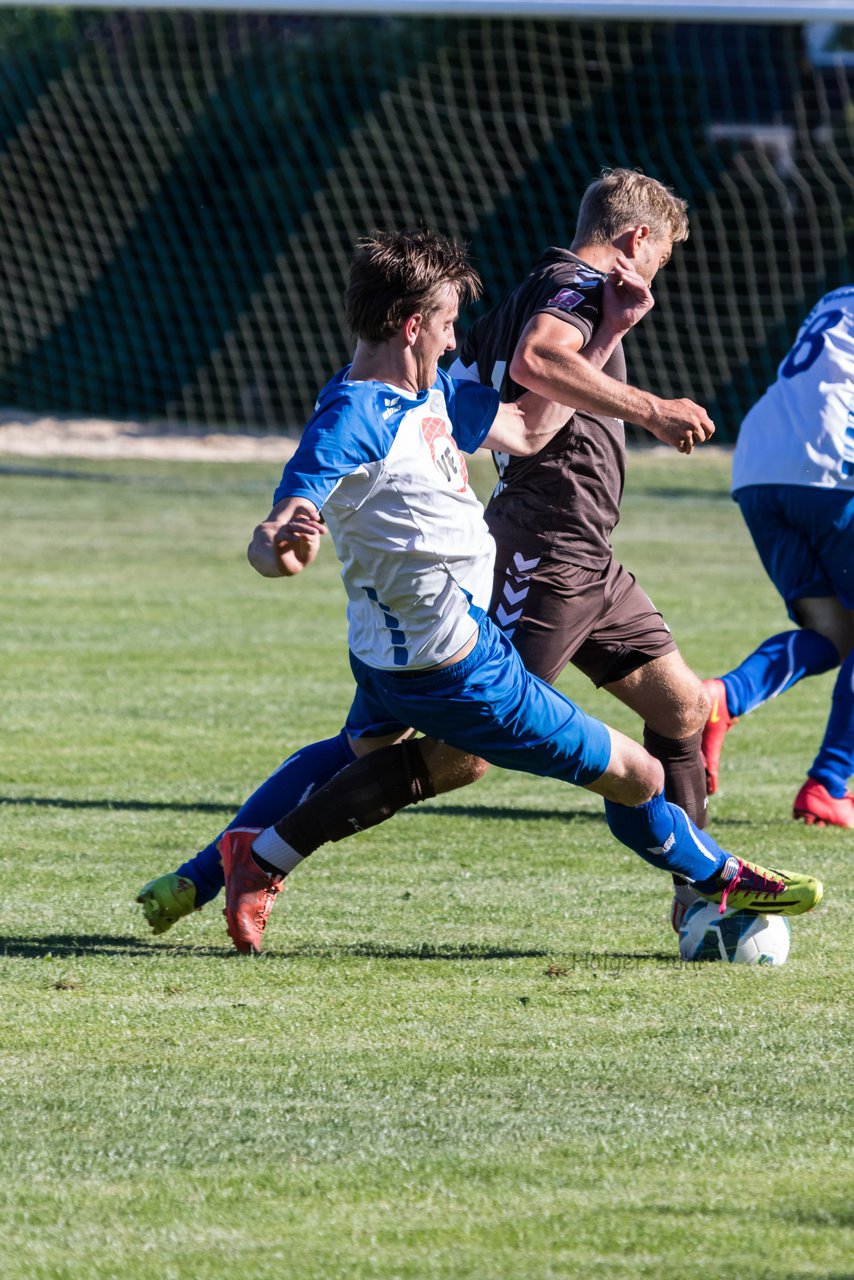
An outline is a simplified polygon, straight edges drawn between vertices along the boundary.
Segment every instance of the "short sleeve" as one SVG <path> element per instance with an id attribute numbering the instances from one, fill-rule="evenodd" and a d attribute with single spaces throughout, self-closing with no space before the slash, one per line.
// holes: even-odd
<path id="1" fill-rule="evenodd" d="M 286 497 L 305 497 L 320 509 L 344 476 L 351 474 L 363 465 L 378 461 L 386 454 L 394 432 L 375 410 L 373 390 L 369 396 L 350 397 L 340 393 L 315 413 L 307 425 L 297 450 L 286 465 L 274 495 L 274 504 Z"/>
<path id="2" fill-rule="evenodd" d="M 454 439 L 461 450 L 473 454 L 482 444 L 493 424 L 500 405 L 499 392 L 471 379 L 456 381 L 442 371 L 438 371 L 450 417 Z"/>
<path id="3" fill-rule="evenodd" d="M 602 302 L 602 281 L 582 281 L 559 288 L 555 287 L 546 299 L 535 308 L 535 312 L 550 314 L 573 325 L 581 332 L 584 346 L 590 341 L 601 318 Z"/>

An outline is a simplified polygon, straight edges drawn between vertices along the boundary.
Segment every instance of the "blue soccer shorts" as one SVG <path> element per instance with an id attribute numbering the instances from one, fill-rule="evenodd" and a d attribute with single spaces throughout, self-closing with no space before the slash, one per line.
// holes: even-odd
<path id="1" fill-rule="evenodd" d="M 388 735 L 410 727 L 500 767 L 585 785 L 603 775 L 609 763 L 611 750 L 610 735 L 605 725 L 526 670 L 513 646 L 488 618 L 481 620 L 479 639 L 470 654 L 454 666 L 413 675 L 372 669 L 351 654 L 351 666 L 358 688 L 344 728 L 352 737 Z"/>
<path id="2" fill-rule="evenodd" d="M 799 624 L 795 605 L 798 599 L 816 597 L 837 597 L 846 609 L 854 609 L 854 492 L 845 490 L 793 485 L 755 485 L 739 489 L 735 496 L 764 567 L 787 606 L 789 616 Z"/>

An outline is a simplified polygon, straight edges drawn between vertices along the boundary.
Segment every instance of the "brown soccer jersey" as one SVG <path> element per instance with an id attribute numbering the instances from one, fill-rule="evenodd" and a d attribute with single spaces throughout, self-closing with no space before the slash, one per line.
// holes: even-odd
<path id="1" fill-rule="evenodd" d="M 513 642 L 530 671 L 552 683 L 570 660 L 597 685 L 618 681 L 649 661 L 676 649 L 662 616 L 630 574 L 614 560 L 609 537 L 618 520 L 625 473 L 625 435 L 621 420 L 578 410 L 542 451 L 530 458 L 497 457 L 501 479 L 485 515 L 497 546 L 491 617 Z M 468 370 L 475 366 L 479 380 L 497 386 L 504 400 L 515 400 L 524 391 L 506 373 L 523 330 L 534 313 L 547 312 L 578 328 L 586 346 L 600 321 L 605 276 L 566 249 L 549 248 L 519 287 L 472 327 L 459 357 Z M 625 382 L 625 361 L 619 344 L 605 366 L 605 372 Z"/>
<path id="2" fill-rule="evenodd" d="M 562 430 L 532 458 L 511 458 L 497 454 L 500 482 L 487 510 L 492 531 L 507 523 L 533 536 L 544 553 L 550 552 L 584 568 L 604 568 L 611 559 L 610 535 L 618 520 L 625 473 L 625 431 L 621 420 L 577 410 Z M 465 367 L 476 365 L 480 382 L 498 387 L 503 401 L 516 400 L 524 391 L 506 372 L 523 330 L 533 315 L 544 311 L 579 329 L 585 346 L 593 336 L 601 316 L 604 275 L 566 249 L 548 248 L 526 279 L 493 310 L 476 322 L 464 341 L 460 357 Z M 602 371 L 624 382 L 626 373 L 621 343 L 617 346 Z"/>

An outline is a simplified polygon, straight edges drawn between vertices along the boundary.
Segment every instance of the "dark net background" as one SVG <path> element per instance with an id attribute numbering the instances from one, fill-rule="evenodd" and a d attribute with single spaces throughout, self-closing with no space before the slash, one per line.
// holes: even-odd
<path id="1" fill-rule="evenodd" d="M 0 14 L 0 405 L 38 412 L 144 419 L 295 433 L 308 416 L 318 389 L 351 352 L 340 300 L 354 238 L 374 226 L 427 224 L 466 240 L 484 278 L 486 302 L 496 301 L 550 243 L 569 245 L 581 192 L 603 165 L 635 166 L 671 185 L 690 201 L 692 235 L 656 283 L 657 306 L 627 343 L 631 378 L 664 395 L 688 394 L 708 406 L 724 438 L 733 438 L 743 412 L 769 382 L 800 318 L 823 291 L 851 278 L 854 237 L 854 102 L 851 70 L 813 65 L 800 26 L 719 26 L 273 15 L 3 10 Z"/>

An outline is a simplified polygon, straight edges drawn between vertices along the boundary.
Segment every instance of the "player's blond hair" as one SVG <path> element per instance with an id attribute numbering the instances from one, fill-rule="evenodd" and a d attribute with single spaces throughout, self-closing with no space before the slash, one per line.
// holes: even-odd
<path id="1" fill-rule="evenodd" d="M 369 342 L 387 342 L 401 327 L 409 316 L 420 313 L 427 319 L 442 305 L 444 288 L 448 286 L 456 288 L 460 305 L 481 296 L 481 279 L 467 258 L 464 246 L 431 230 L 419 229 L 412 231 L 377 231 L 359 240 L 350 268 L 345 296 L 347 321 L 353 336 Z"/>
<path id="2" fill-rule="evenodd" d="M 677 196 L 664 184 L 635 170 L 617 168 L 603 171 L 602 175 L 589 184 L 581 201 L 573 244 L 580 246 L 587 244 L 610 244 L 625 231 L 641 224 L 649 226 L 653 239 L 669 238 L 674 243 L 686 240 L 688 235 L 687 201 Z"/>

